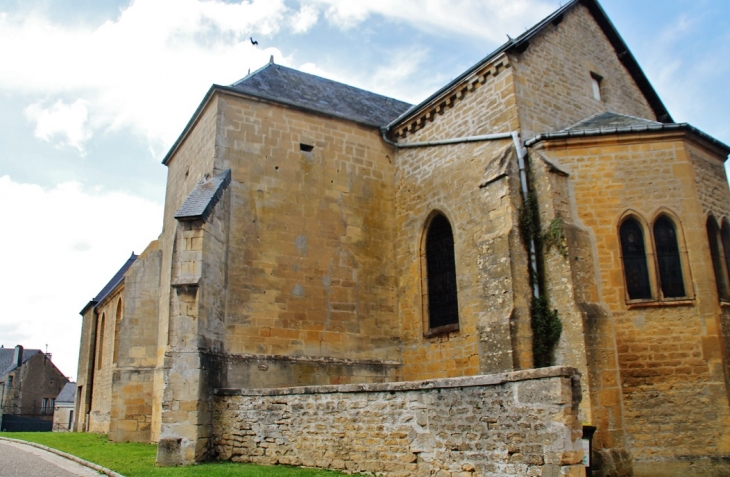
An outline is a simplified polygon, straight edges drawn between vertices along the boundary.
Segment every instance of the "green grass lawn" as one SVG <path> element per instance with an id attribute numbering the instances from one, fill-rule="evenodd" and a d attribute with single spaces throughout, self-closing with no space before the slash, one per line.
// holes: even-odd
<path id="1" fill-rule="evenodd" d="M 332 477 L 345 474 L 330 471 L 284 466 L 263 466 L 226 462 L 216 462 L 184 467 L 164 468 L 155 466 L 156 445 L 135 443 L 114 443 L 108 441 L 106 435 L 82 433 L 20 432 L 0 432 L 0 436 L 10 438 L 34 442 L 66 452 L 120 473 L 126 477 L 186 477 L 190 476 L 223 477 L 259 477 L 263 476 L 282 477 Z"/>

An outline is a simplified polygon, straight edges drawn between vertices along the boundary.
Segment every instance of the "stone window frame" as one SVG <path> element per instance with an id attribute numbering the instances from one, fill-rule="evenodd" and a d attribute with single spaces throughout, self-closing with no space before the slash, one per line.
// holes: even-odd
<path id="1" fill-rule="evenodd" d="M 102 369 L 103 365 L 103 352 L 104 336 L 105 318 L 105 314 L 103 311 L 99 318 L 97 326 L 98 332 L 97 354 L 96 361 L 96 366 L 97 370 Z"/>
<path id="2" fill-rule="evenodd" d="M 123 317 L 123 302 L 122 297 L 118 298 L 115 314 L 114 344 L 113 353 L 112 363 L 116 364 L 118 360 L 119 339 L 119 335 L 121 324 Z"/>
<path id="3" fill-rule="evenodd" d="M 728 257 L 729 250 L 723 238 L 723 231 L 730 240 L 730 225 L 727 219 L 723 217 L 719 222 L 711 211 L 706 217 L 705 224 L 711 261 L 713 269 L 717 293 L 719 302 L 725 305 L 730 305 L 730 257 Z M 710 225 L 714 225 L 715 231 L 710 231 Z M 717 251 L 713 250 L 713 241 Z"/>
<path id="4" fill-rule="evenodd" d="M 604 77 L 601 75 L 593 71 L 590 71 L 591 89 L 593 99 L 600 102 L 605 102 L 605 94 Z"/>
<path id="5" fill-rule="evenodd" d="M 616 227 L 624 290 L 624 298 L 629 308 L 648 306 L 693 305 L 695 298 L 692 282 L 691 272 L 683 225 L 677 214 L 665 207 L 660 207 L 653 215 L 651 221 L 647 221 L 642 214 L 634 210 L 628 210 L 621 215 Z M 634 219 L 641 227 L 644 238 L 644 248 L 646 256 L 650 293 L 650 298 L 630 298 L 628 291 L 628 285 L 626 279 L 626 270 L 621 247 L 621 226 L 629 219 Z M 655 223 L 662 217 L 667 218 L 675 227 L 676 236 L 685 295 L 674 297 L 665 297 L 662 291 L 654 230 Z"/>
<path id="6" fill-rule="evenodd" d="M 422 323 L 423 322 L 424 337 L 428 338 L 460 331 L 460 325 L 461 315 L 459 311 L 459 294 L 457 264 L 459 263 L 457 259 L 457 243 L 455 231 L 452 221 L 447 213 L 440 209 L 434 209 L 429 214 L 424 223 L 421 233 L 419 249 L 419 254 L 421 274 Z M 436 327 L 431 327 L 429 296 L 428 281 L 427 252 L 426 248 L 428 233 L 432 224 L 434 219 L 439 216 L 444 217 L 448 223 L 451 229 L 453 240 L 453 249 L 454 269 L 456 277 L 454 284 L 456 288 L 456 301 L 457 317 L 456 322 Z"/>

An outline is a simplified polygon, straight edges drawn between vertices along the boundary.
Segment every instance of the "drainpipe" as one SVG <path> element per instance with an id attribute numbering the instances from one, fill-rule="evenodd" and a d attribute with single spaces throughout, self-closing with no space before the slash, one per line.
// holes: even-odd
<path id="1" fill-rule="evenodd" d="M 520 139 L 518 131 L 513 131 L 511 135 L 517 154 L 523 202 L 526 206 L 528 202 L 529 194 L 527 177 L 525 163 L 526 149 L 524 148 Z M 534 279 L 533 282 L 533 295 L 535 298 L 539 298 L 540 294 L 538 286 L 538 274 L 536 252 L 534 237 L 529 237 L 529 246 L 530 264 Z"/>
<path id="2" fill-rule="evenodd" d="M 527 176 L 525 164 L 525 159 L 527 152 L 522 143 L 518 131 L 464 137 L 441 140 L 409 143 L 397 143 L 388 139 L 386 135 L 387 131 L 387 127 L 380 127 L 382 140 L 391 146 L 399 149 L 406 148 L 429 147 L 445 145 L 505 139 L 512 138 L 517 155 L 523 203 L 527 204 L 529 195 Z M 533 237 L 529 237 L 529 247 L 530 265 L 533 276 L 533 296 L 537 298 L 540 296 L 537 279 L 538 275 L 537 263 L 535 242 Z"/>

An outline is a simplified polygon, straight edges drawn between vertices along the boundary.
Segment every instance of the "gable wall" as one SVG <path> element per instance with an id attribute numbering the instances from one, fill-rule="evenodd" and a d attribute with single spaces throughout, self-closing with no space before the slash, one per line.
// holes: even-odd
<path id="1" fill-rule="evenodd" d="M 367 368 L 366 362 L 400 361 L 394 270 L 393 152 L 380 138 L 376 129 L 359 126 L 351 122 L 321 117 L 278 106 L 229 96 L 221 97 L 220 151 L 224 162 L 232 169 L 230 227 L 225 275 L 228 289 L 225 306 L 225 350 L 232 356 L 228 372 L 229 385 L 265 386 L 394 380 L 393 372 Z M 339 362 L 331 366 L 319 358 L 361 361 L 363 366 Z M 301 361 L 265 359 L 264 364 L 255 361 L 266 356 L 295 357 Z M 300 151 L 300 143 L 315 147 L 311 152 Z"/>
<path id="2" fill-rule="evenodd" d="M 523 140 L 541 133 L 563 129 L 591 115 L 608 110 L 624 114 L 655 120 L 655 115 L 630 75 L 617 58 L 615 51 L 587 9 L 581 5 L 577 5 L 564 15 L 563 21 L 556 26 L 550 25 L 532 39 L 529 47 L 523 54 L 509 54 L 514 71 L 518 106 Z M 591 71 L 603 77 L 601 101 L 594 99 L 591 84 Z"/>
<path id="3" fill-rule="evenodd" d="M 5 375 L 0 377 L 5 381 L 2 413 L 26 416 L 48 420 L 52 419 L 53 408 L 49 407 L 45 414 L 41 414 L 43 398 L 55 399 L 68 380 L 44 353 L 40 352 L 35 354 L 21 365 Z M 13 376 L 13 387 L 7 387 L 8 376 Z"/>

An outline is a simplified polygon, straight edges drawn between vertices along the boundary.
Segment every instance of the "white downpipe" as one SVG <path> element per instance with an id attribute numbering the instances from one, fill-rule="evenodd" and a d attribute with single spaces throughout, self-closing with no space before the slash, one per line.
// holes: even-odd
<path id="1" fill-rule="evenodd" d="M 513 131 L 511 134 L 517 154 L 521 186 L 523 198 L 523 202 L 527 208 L 527 206 L 529 195 L 528 186 L 525 163 L 524 159 L 526 155 L 526 150 L 521 143 L 518 131 Z M 538 299 L 540 295 L 538 284 L 538 276 L 535 241 L 533 237 L 529 237 L 529 246 L 530 264 L 533 278 L 533 296 Z"/>
<path id="2" fill-rule="evenodd" d="M 397 148 L 405 148 L 428 147 L 454 144 L 505 139 L 512 137 L 512 132 L 500 133 L 463 137 L 440 140 L 409 143 L 397 143 L 390 140 L 386 137 L 386 130 L 383 128 L 381 132 L 382 139 L 388 144 Z"/>

